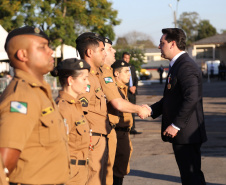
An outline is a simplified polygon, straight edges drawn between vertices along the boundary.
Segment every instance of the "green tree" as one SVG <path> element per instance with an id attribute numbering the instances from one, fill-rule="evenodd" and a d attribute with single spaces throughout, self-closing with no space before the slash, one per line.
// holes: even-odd
<path id="1" fill-rule="evenodd" d="M 127 48 L 121 49 L 117 49 L 117 46 L 116 49 L 116 59 L 122 59 L 122 56 L 123 52 L 127 52 L 130 53 L 131 57 L 130 58 L 130 64 L 134 65 L 137 71 L 140 71 L 141 67 L 141 66 L 143 63 L 144 58 L 144 54 L 143 50 L 135 48 L 132 48 L 127 46 Z"/>
<path id="2" fill-rule="evenodd" d="M 197 35 L 198 27 L 199 18 L 199 14 L 196 12 L 183 12 L 180 16 L 178 22 L 177 20 L 178 26 L 178 27 L 182 29 L 186 32 L 187 40 L 187 45 L 189 45 L 193 42 L 194 42 Z"/>
<path id="3" fill-rule="evenodd" d="M 196 40 L 198 40 L 208 37 L 213 36 L 217 33 L 216 28 L 215 28 L 210 24 L 209 20 L 201 20 L 198 25 L 198 34 L 196 38 Z"/>
<path id="4" fill-rule="evenodd" d="M 17 20 L 17 19 L 21 20 L 19 26 L 26 25 L 32 25 L 42 28 L 49 36 L 53 46 L 57 46 L 61 44 L 65 44 L 75 46 L 75 41 L 78 35 L 85 31 L 89 31 L 96 32 L 104 36 L 108 37 L 113 41 L 115 37 L 113 26 L 120 24 L 120 20 L 117 19 L 117 11 L 112 9 L 112 3 L 105 0 L 42 0 L 19 0 L 21 1 L 8 1 L 13 3 L 9 4 L 11 5 L 16 2 L 17 2 L 19 9 L 16 9 L 14 15 L 10 14 L 11 18 Z M 0 22 L 7 16 L 3 16 L 3 19 L 1 16 Z M 10 22 L 9 17 L 6 22 Z M 7 2 L 6 0 L 2 0 L 2 2 Z M 13 28 L 18 26 L 10 26 Z"/>
<path id="5" fill-rule="evenodd" d="M 0 25 L 7 31 L 9 31 L 17 27 L 22 25 L 23 23 L 23 17 L 21 15 L 17 15 L 17 13 L 20 9 L 21 8 L 21 4 L 20 1 L 4 0 L 0 0 Z M 18 16 L 15 16 L 16 15 Z"/>

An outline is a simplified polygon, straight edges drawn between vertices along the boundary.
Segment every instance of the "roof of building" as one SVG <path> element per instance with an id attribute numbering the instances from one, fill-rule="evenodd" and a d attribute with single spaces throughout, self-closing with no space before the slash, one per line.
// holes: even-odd
<path id="1" fill-rule="evenodd" d="M 193 45 L 197 45 L 212 44 L 226 44 L 226 33 L 222 33 L 224 34 L 219 34 L 209 37 L 199 40 L 193 43 Z"/>
<path id="2" fill-rule="evenodd" d="M 168 68 L 169 64 L 169 61 L 167 60 L 161 60 L 159 61 L 149 61 L 148 63 L 144 64 L 141 65 L 141 68 L 143 69 L 147 69 L 158 68 L 161 64 L 164 68 Z"/>
<path id="3" fill-rule="evenodd" d="M 144 52 L 147 53 L 161 53 L 160 49 L 156 48 L 147 48 L 147 50 L 146 48 Z"/>

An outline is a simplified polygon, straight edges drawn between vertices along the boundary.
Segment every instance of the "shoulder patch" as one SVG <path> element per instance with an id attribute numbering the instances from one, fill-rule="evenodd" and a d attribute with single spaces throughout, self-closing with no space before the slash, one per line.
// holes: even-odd
<path id="1" fill-rule="evenodd" d="M 90 92 L 90 85 L 87 85 L 86 92 Z"/>
<path id="2" fill-rule="evenodd" d="M 25 114 L 27 114 L 27 103 L 25 102 L 11 101 L 10 104 L 10 112 L 15 112 Z"/>
<path id="3" fill-rule="evenodd" d="M 104 79 L 106 84 L 111 83 L 113 83 L 113 79 L 111 77 L 107 77 L 105 78 Z"/>
<path id="4" fill-rule="evenodd" d="M 82 107 L 88 107 L 88 100 L 84 97 L 83 97 L 79 99 L 80 103 L 81 101 Z"/>

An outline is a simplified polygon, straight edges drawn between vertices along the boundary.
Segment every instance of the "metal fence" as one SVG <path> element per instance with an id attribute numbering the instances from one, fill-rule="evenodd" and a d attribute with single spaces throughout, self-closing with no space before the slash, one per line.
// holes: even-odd
<path id="1" fill-rule="evenodd" d="M 58 91 L 61 87 L 60 88 L 57 84 L 57 78 L 47 75 L 46 76 L 45 74 L 44 79 L 51 87 L 51 89 L 53 93 L 57 93 Z M 0 92 L 1 94 L 10 82 L 10 79 L 6 78 L 0 78 Z"/>
<path id="2" fill-rule="evenodd" d="M 9 83 L 10 81 L 10 79 L 6 78 L 0 78 L 0 93 L 2 93 Z"/>

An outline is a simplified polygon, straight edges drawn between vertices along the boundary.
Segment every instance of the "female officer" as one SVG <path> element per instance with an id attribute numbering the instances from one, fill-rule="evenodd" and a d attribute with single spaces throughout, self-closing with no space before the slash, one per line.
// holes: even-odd
<path id="1" fill-rule="evenodd" d="M 87 86 L 89 83 L 88 78 L 88 74 L 90 67 L 88 63 L 84 60 L 79 60 L 75 58 L 70 58 L 72 59 L 67 59 L 59 63 L 57 67 L 50 73 L 54 76 L 59 76 L 59 80 L 62 87 L 62 89 L 59 93 L 59 95 L 56 99 L 56 103 L 58 104 L 59 110 L 64 119 L 65 124 L 68 128 L 69 145 L 71 162 L 70 166 L 71 168 L 71 177 L 67 183 L 68 185 L 72 184 L 76 184 L 85 185 L 87 181 L 88 177 L 88 156 L 90 139 L 88 122 L 87 121 L 82 110 L 81 102 L 76 98 L 81 94 L 86 92 Z"/>

